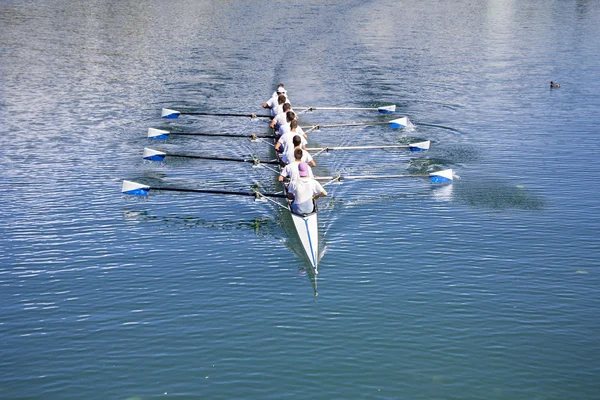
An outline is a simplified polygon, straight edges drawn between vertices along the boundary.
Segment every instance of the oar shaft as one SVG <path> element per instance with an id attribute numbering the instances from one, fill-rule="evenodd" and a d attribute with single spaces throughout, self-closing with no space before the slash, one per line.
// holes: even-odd
<path id="1" fill-rule="evenodd" d="M 239 117 L 262 118 L 269 118 L 272 116 L 268 115 L 247 114 L 239 113 L 214 113 L 202 112 L 184 111 L 179 112 L 183 115 L 190 115 L 211 116 L 234 117 Z"/>
<path id="2" fill-rule="evenodd" d="M 303 110 L 349 110 L 370 111 L 377 111 L 380 109 L 376 108 L 369 108 L 347 107 L 293 107 L 294 109 Z"/>
<path id="3" fill-rule="evenodd" d="M 318 125 L 306 126 L 302 126 L 302 129 L 308 129 L 312 128 L 317 129 L 335 127 L 357 126 L 365 126 L 378 125 L 389 124 L 389 120 L 385 122 L 376 122 L 354 123 L 350 123 L 334 124 Z"/>
<path id="4" fill-rule="evenodd" d="M 258 135 L 238 134 L 216 133 L 211 133 L 189 132 L 171 132 L 170 135 L 193 136 L 218 137 L 246 138 L 254 139 L 255 138 L 275 138 L 275 135 Z"/>
<path id="5" fill-rule="evenodd" d="M 178 154 L 170 154 L 169 152 L 168 157 L 176 157 L 194 159 L 212 160 L 221 161 L 243 162 L 261 164 L 280 164 L 276 161 L 270 160 L 249 159 L 237 158 L 222 157 L 212 156 L 194 155 Z"/>
<path id="6" fill-rule="evenodd" d="M 399 178 L 417 178 L 430 177 L 426 174 L 405 174 L 403 175 L 358 175 L 336 176 L 330 176 L 316 177 L 313 179 L 320 180 L 343 180 L 364 179 L 376 179 Z"/>
<path id="7" fill-rule="evenodd" d="M 150 190 L 168 191 L 177 192 L 199 193 L 214 194 L 234 195 L 247 196 L 258 197 L 262 196 L 267 197 L 286 198 L 286 196 L 282 194 L 274 193 L 245 192 L 230 191 L 211 189 L 193 189 L 170 187 L 151 187 Z"/>
<path id="8" fill-rule="evenodd" d="M 350 146 L 328 147 L 323 147 L 307 148 L 306 151 L 323 151 L 344 150 L 352 150 L 375 149 L 384 149 L 407 148 L 411 147 L 408 145 L 385 145 L 381 146 L 374 145 L 370 146 Z"/>

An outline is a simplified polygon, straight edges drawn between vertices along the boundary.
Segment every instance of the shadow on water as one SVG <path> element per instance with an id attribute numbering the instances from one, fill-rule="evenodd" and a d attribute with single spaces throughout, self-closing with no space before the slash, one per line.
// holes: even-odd
<path id="1" fill-rule="evenodd" d="M 304 261 L 306 265 L 298 266 L 298 270 L 301 275 L 308 277 L 312 285 L 315 297 L 318 295 L 317 288 L 317 276 L 314 275 L 312 269 L 309 265 L 305 255 L 300 250 L 302 246 L 291 221 L 291 217 L 285 217 L 285 213 L 278 213 L 278 218 L 274 219 L 269 217 L 259 217 L 248 220 L 238 220 L 234 221 L 225 219 L 221 220 L 211 220 L 194 217 L 178 216 L 174 215 L 164 216 L 156 215 L 144 210 L 123 209 L 123 217 L 125 220 L 138 222 L 157 222 L 166 227 L 182 227 L 186 229 L 203 228 L 208 229 L 237 231 L 241 230 L 246 231 L 253 231 L 255 235 L 260 237 L 265 236 L 277 238 L 294 254 L 300 259 Z M 278 233 L 283 228 L 288 237 L 281 239 Z M 323 256 L 325 252 L 320 252 L 320 260 Z M 286 256 L 283 259 L 289 260 Z"/>
<path id="2" fill-rule="evenodd" d="M 458 164 L 465 163 L 472 163 L 481 160 L 481 154 L 475 147 L 467 145 L 457 145 L 453 146 L 448 146 L 438 147 L 430 151 L 428 156 L 411 158 L 408 163 L 407 171 L 412 174 L 424 174 L 435 171 L 440 169 L 453 168 Z"/>
<path id="3" fill-rule="evenodd" d="M 448 166 L 453 164 L 452 160 L 444 158 L 436 157 L 422 157 L 420 158 L 413 158 L 408 161 L 407 173 L 416 175 L 425 174 L 439 170 L 448 168 Z"/>
<path id="4" fill-rule="evenodd" d="M 456 133 L 460 134 L 464 134 L 465 132 L 455 128 L 443 125 L 420 122 L 413 122 L 414 125 L 418 127 L 419 126 L 425 126 L 429 127 L 442 129 L 450 131 Z"/>
<path id="5" fill-rule="evenodd" d="M 545 210 L 545 201 L 539 196 L 532 194 L 522 186 L 518 185 L 511 185 L 501 181 L 471 182 L 462 181 L 453 183 L 453 187 L 451 197 L 452 201 L 463 203 L 470 206 L 500 210 L 515 209 L 537 211 Z"/>
<path id="6" fill-rule="evenodd" d="M 280 228 L 278 222 L 269 217 L 259 217 L 249 220 L 239 220 L 235 221 L 227 220 L 209 220 L 195 217 L 177 216 L 174 215 L 166 216 L 153 215 L 147 211 L 131 210 L 123 209 L 123 216 L 125 220 L 141 222 L 159 222 L 167 226 L 182 226 L 189 229 L 196 228 L 203 228 L 219 230 L 239 230 L 252 231 L 258 236 L 275 236 L 276 230 Z"/>
<path id="7" fill-rule="evenodd" d="M 433 143 L 431 153 L 443 164 L 449 165 L 461 163 L 471 163 L 480 161 L 482 157 L 480 151 L 475 147 L 471 145 L 467 145 L 463 144 L 459 145 L 448 145 L 441 143 Z"/>

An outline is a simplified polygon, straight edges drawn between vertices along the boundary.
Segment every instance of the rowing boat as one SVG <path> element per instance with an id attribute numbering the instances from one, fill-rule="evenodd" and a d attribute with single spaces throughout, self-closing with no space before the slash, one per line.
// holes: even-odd
<path id="1" fill-rule="evenodd" d="M 292 200 L 287 199 L 286 201 L 288 210 L 291 216 L 295 230 L 302 244 L 303 250 L 311 266 L 312 271 L 316 276 L 318 273 L 319 249 L 318 215 L 318 209 L 316 203 L 313 212 L 308 214 L 297 214 L 292 209 Z M 282 181 L 283 192 L 287 197 L 287 184 Z M 277 154 L 278 159 L 282 158 L 280 153 Z"/>
<path id="2" fill-rule="evenodd" d="M 147 196 L 149 190 L 245 196 L 270 200 L 289 212 L 297 236 L 300 240 L 303 249 L 297 253 L 303 253 L 310 264 L 313 275 L 313 282 L 316 286 L 316 275 L 318 274 L 319 250 L 318 210 L 316 204 L 312 213 L 300 215 L 292 211 L 292 201 L 287 198 L 287 186 L 283 183 L 283 192 L 273 193 L 265 193 L 254 188 L 250 191 L 235 191 L 210 188 L 185 188 L 170 186 L 149 186 L 145 184 L 124 180 L 121 192 L 127 195 Z M 428 178 L 433 183 L 450 183 L 453 179 L 453 173 L 452 169 L 447 169 L 424 174 L 394 175 L 341 175 L 316 177 L 313 179 L 320 180 L 335 181 L 364 179 L 405 178 Z M 162 129 L 150 128 L 147 136 L 151 139 L 167 140 L 170 134 L 176 135 L 249 138 L 254 141 L 277 137 L 272 131 L 267 135 L 191 132 L 170 132 Z M 398 149 L 403 148 L 412 152 L 429 150 L 430 140 L 404 145 L 359 146 L 336 146 L 307 149 L 318 152 L 312 156 L 336 150 Z M 247 163 L 268 168 L 274 172 L 281 173 L 281 167 L 277 169 L 268 167 L 263 164 L 274 164 L 281 165 L 278 154 L 276 160 L 261 160 L 253 156 L 247 157 L 220 157 L 209 155 L 185 154 L 169 153 L 168 156 L 187 158 L 224 161 L 234 161 Z M 385 122 L 378 121 L 374 122 L 348 123 L 310 126 L 308 131 L 324 128 L 348 126 L 363 126 L 383 124 L 389 124 L 392 129 L 402 129 L 410 125 L 407 116 Z M 268 117 L 251 114 L 233 114 L 194 112 L 182 112 L 168 109 L 162 113 L 162 118 L 178 118 L 180 114 L 200 115 Z M 167 155 L 164 151 L 145 148 L 143 154 L 143 158 L 150 161 L 163 162 Z M 392 111 L 391 107 L 381 107 L 374 109 L 386 114 Z M 285 205 L 276 200 L 274 198 L 285 199 Z M 357 108 L 346 108 L 352 110 Z"/>

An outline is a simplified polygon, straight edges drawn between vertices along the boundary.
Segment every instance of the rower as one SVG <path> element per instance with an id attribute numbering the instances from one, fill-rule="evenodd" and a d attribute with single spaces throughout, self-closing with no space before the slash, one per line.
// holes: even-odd
<path id="1" fill-rule="evenodd" d="M 273 94 L 272 97 L 276 97 L 280 94 L 284 94 L 287 98 L 287 92 L 284 87 L 284 85 L 283 83 L 279 83 L 276 90 Z"/>
<path id="2" fill-rule="evenodd" d="M 297 121 L 297 117 L 295 113 L 293 111 L 289 111 L 284 115 L 286 116 L 285 123 L 281 124 L 278 129 L 277 132 L 278 135 L 282 135 L 286 133 L 291 131 L 291 128 L 290 123 L 293 121 Z"/>
<path id="3" fill-rule="evenodd" d="M 285 153 L 288 150 L 295 147 L 293 144 L 293 139 L 295 135 L 300 135 L 301 139 L 301 145 L 304 150 L 307 143 L 306 138 L 306 134 L 298 132 L 296 131 L 299 129 L 297 120 L 292 120 L 289 124 L 289 130 L 280 136 L 280 137 L 275 145 L 275 149 L 276 151 Z"/>
<path id="4" fill-rule="evenodd" d="M 270 127 L 273 128 L 279 129 L 280 126 L 287 123 L 287 112 L 291 110 L 291 105 L 288 103 L 284 103 L 282 109 L 283 112 L 276 115 L 273 119 L 270 124 Z"/>
<path id="5" fill-rule="evenodd" d="M 283 105 L 287 102 L 287 98 L 283 95 L 279 95 L 277 98 L 277 103 L 271 110 L 271 114 L 274 118 L 277 114 L 283 112 Z"/>
<path id="6" fill-rule="evenodd" d="M 316 164 L 313 158 L 308 151 L 302 148 L 302 137 L 299 135 L 294 135 L 292 141 L 293 147 L 286 149 L 281 158 L 282 161 L 287 164 L 291 162 L 294 158 L 295 151 L 299 148 L 302 152 L 301 161 L 306 162 L 311 167 L 315 167 Z"/>
<path id="7" fill-rule="evenodd" d="M 288 197 L 293 201 L 291 207 L 292 212 L 302 215 L 312 213 L 315 209 L 315 204 L 314 199 L 326 196 L 327 193 L 320 183 L 314 179 L 309 177 L 309 165 L 303 162 L 299 162 L 298 168 L 299 178 L 291 181 L 288 187 Z"/>
<path id="8" fill-rule="evenodd" d="M 303 162 L 302 159 L 304 155 L 302 149 L 298 148 L 294 150 L 294 160 L 281 169 L 278 179 L 281 182 L 285 181 L 289 182 L 299 178 L 299 165 Z M 308 167 L 308 177 L 313 178 L 312 168 L 306 163 Z"/>
<path id="9" fill-rule="evenodd" d="M 283 103 L 280 104 L 282 104 L 288 102 L 289 102 L 285 89 L 281 88 L 278 88 L 271 98 L 270 98 L 264 103 L 262 107 L 265 108 L 269 108 L 271 111 L 271 116 L 273 117 L 277 115 L 277 110 L 276 109 L 280 103 L 279 104 L 280 98 L 279 100 L 280 96 L 284 96 Z"/>

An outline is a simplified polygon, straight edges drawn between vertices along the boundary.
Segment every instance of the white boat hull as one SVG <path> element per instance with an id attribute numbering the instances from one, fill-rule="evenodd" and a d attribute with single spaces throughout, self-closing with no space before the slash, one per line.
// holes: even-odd
<path id="1" fill-rule="evenodd" d="M 295 228 L 299 238 L 303 246 L 304 251 L 311 264 L 314 273 L 318 275 L 319 244 L 318 227 L 318 218 L 316 212 L 305 216 L 295 214 L 290 211 Z"/>

